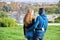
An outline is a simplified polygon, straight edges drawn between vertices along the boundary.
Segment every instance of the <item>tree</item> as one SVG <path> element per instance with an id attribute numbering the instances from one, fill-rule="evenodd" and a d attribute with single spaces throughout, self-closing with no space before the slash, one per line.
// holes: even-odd
<path id="1" fill-rule="evenodd" d="M 60 0 L 58 3 L 58 7 L 60 7 Z"/>
<path id="2" fill-rule="evenodd" d="M 10 11 L 10 8 L 7 6 L 3 6 L 2 10 L 8 12 Z"/>
<path id="3" fill-rule="evenodd" d="M 55 11 L 56 14 L 60 14 L 60 8 L 57 8 Z"/>
<path id="4" fill-rule="evenodd" d="M 52 14 L 56 12 L 55 11 L 58 7 L 59 6 L 54 6 L 50 8 L 45 8 L 45 12 L 48 14 Z"/>

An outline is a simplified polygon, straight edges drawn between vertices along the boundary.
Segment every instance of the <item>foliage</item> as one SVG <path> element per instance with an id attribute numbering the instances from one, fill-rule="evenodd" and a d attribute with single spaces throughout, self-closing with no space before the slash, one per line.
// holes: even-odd
<path id="1" fill-rule="evenodd" d="M 14 19 L 10 18 L 4 17 L 2 18 L 0 18 L 0 26 L 3 27 L 13 27 L 17 26 L 17 24 Z"/>
<path id="2" fill-rule="evenodd" d="M 55 11 L 56 14 L 60 14 L 60 8 L 57 8 Z"/>
<path id="3" fill-rule="evenodd" d="M 53 23 L 53 21 L 48 21 L 48 23 Z"/>
<path id="4" fill-rule="evenodd" d="M 35 13 L 38 12 L 38 8 L 35 8 L 34 11 Z"/>
<path id="5" fill-rule="evenodd" d="M 5 11 L 0 11 L 0 18 L 3 17 L 8 17 L 7 12 Z"/>
<path id="6" fill-rule="evenodd" d="M 45 8 L 45 12 L 48 14 L 52 14 L 55 13 L 55 12 L 58 7 L 56 6 L 54 6 L 50 8 Z"/>
<path id="7" fill-rule="evenodd" d="M 7 12 L 3 11 L 1 11 L 0 14 L 0 26 L 3 27 L 8 27 L 17 26 L 17 22 L 13 19 L 8 17 Z"/>
<path id="8" fill-rule="evenodd" d="M 60 15 L 59 17 L 55 19 L 55 23 L 60 23 Z"/>
<path id="9" fill-rule="evenodd" d="M 10 10 L 10 8 L 9 7 L 4 5 L 2 9 L 4 11 L 9 12 Z"/>

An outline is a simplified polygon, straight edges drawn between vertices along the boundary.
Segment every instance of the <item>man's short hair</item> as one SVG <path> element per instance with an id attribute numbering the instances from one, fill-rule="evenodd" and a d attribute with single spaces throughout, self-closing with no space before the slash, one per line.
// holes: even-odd
<path id="1" fill-rule="evenodd" d="M 45 8 L 39 8 L 39 11 L 41 11 Z"/>

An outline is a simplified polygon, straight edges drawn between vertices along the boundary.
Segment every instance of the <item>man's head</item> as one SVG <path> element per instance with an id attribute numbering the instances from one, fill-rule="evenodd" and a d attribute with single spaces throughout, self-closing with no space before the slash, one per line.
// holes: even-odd
<path id="1" fill-rule="evenodd" d="M 39 15 L 43 13 L 44 9 L 45 8 L 39 8 Z"/>

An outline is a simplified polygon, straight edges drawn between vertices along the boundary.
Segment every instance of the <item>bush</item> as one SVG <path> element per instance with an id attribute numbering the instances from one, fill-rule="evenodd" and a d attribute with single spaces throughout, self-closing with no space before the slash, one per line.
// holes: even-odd
<path id="1" fill-rule="evenodd" d="M 48 14 L 52 14 L 55 13 L 55 12 L 58 7 L 59 6 L 53 6 L 50 8 L 45 8 L 45 12 Z"/>
<path id="2" fill-rule="evenodd" d="M 0 11 L 0 18 L 3 17 L 8 17 L 7 12 L 5 11 Z"/>
<path id="3" fill-rule="evenodd" d="M 55 20 L 55 23 L 60 23 L 60 20 Z"/>
<path id="4" fill-rule="evenodd" d="M 60 14 L 60 8 L 57 8 L 55 11 L 56 14 Z"/>
<path id="5" fill-rule="evenodd" d="M 60 23 L 60 17 L 59 17 L 55 19 L 55 23 Z"/>
<path id="6" fill-rule="evenodd" d="M 38 12 L 38 8 L 35 8 L 34 11 L 35 13 Z"/>
<path id="7" fill-rule="evenodd" d="M 9 18 L 6 11 L 1 11 L 0 14 L 0 27 L 13 27 L 17 26 L 17 22 L 12 18 Z"/>
<path id="8" fill-rule="evenodd" d="M 14 19 L 6 17 L 2 17 L 4 18 L 0 18 L 0 27 L 13 27 L 17 26 L 17 23 Z"/>
<path id="9" fill-rule="evenodd" d="M 48 23 L 53 23 L 53 21 L 48 21 Z"/>

